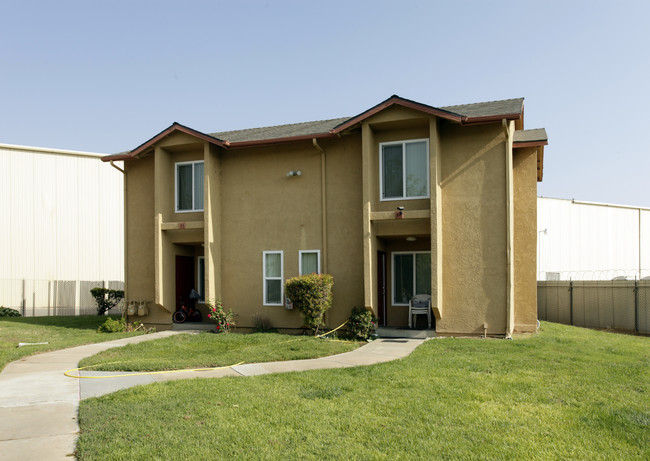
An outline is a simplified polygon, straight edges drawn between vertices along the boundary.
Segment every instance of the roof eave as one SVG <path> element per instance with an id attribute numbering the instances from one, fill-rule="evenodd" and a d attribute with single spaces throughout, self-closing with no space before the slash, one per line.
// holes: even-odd
<path id="1" fill-rule="evenodd" d="M 521 119 L 521 113 L 512 113 L 508 114 L 502 114 L 486 116 L 470 117 L 462 117 L 461 124 L 465 125 L 482 124 L 498 122 L 504 119 L 509 120 L 517 120 Z"/>
<path id="2" fill-rule="evenodd" d="M 161 132 L 136 148 L 127 154 L 115 154 L 102 157 L 102 161 L 107 162 L 121 160 L 127 160 L 135 158 L 139 155 L 144 153 L 152 147 L 158 142 L 174 132 L 181 132 L 218 146 L 223 147 L 227 147 L 228 143 L 224 141 L 175 122 L 171 126 Z"/>
<path id="3" fill-rule="evenodd" d="M 513 142 L 513 148 L 538 147 L 548 145 L 548 141 L 544 140 L 539 140 L 537 141 Z"/>
<path id="4" fill-rule="evenodd" d="M 290 143 L 294 142 L 307 141 L 314 139 L 314 138 L 319 139 L 336 137 L 336 134 L 332 132 L 325 132 L 327 133 L 322 133 L 303 135 L 289 137 L 255 140 L 251 141 L 229 142 L 226 143 L 230 149 L 244 148 L 275 144 Z"/>
<path id="5" fill-rule="evenodd" d="M 133 158 L 128 154 L 110 154 L 112 155 L 108 155 L 101 157 L 101 161 L 106 162 L 127 160 Z"/>

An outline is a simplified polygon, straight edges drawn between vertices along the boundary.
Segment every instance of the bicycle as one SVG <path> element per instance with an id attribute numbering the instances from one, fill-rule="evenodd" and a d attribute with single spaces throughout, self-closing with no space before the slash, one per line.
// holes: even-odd
<path id="1" fill-rule="evenodd" d="M 184 323 L 185 321 L 196 322 L 201 322 L 201 312 L 197 309 L 190 306 L 189 308 L 184 305 L 182 305 L 180 309 L 173 314 L 172 318 L 175 323 Z"/>

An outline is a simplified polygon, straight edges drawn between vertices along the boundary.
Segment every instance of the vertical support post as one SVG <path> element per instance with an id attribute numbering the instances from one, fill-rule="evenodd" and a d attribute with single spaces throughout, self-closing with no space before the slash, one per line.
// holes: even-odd
<path id="1" fill-rule="evenodd" d="M 569 287 L 570 297 L 570 325 L 573 325 L 573 282 L 571 279 Z"/>
<path id="2" fill-rule="evenodd" d="M 154 218 L 154 288 L 155 286 L 154 295 L 154 303 L 157 304 L 162 305 L 164 301 L 163 290 L 164 289 L 162 266 L 163 262 L 162 239 L 162 214 L 157 212 Z"/>
<path id="3" fill-rule="evenodd" d="M 429 155 L 430 162 L 429 167 L 430 189 L 430 240 L 431 262 L 431 295 L 433 312 L 436 320 L 440 320 L 442 316 L 443 303 L 442 266 L 443 237 L 442 232 L 442 193 L 440 184 L 441 182 L 441 150 L 437 119 L 433 116 L 429 122 L 429 136 L 430 140 L 429 145 L 430 150 Z"/>
<path id="4" fill-rule="evenodd" d="M 22 307 L 22 313 L 23 317 L 25 316 L 26 302 L 26 296 L 25 283 L 25 279 L 22 279 L 22 303 L 21 301 Z"/>
<path id="5" fill-rule="evenodd" d="M 222 231 L 221 174 L 220 151 L 208 143 L 204 143 L 204 240 L 203 244 L 204 254 L 204 295 L 206 300 L 215 300 L 222 297 Z"/>
<path id="6" fill-rule="evenodd" d="M 58 315 L 57 314 L 58 298 L 58 287 L 59 285 L 57 280 L 53 281 L 53 306 L 54 316 Z"/>
<path id="7" fill-rule="evenodd" d="M 81 314 L 80 309 L 80 282 L 78 279 L 74 281 L 74 300 L 73 300 L 75 316 L 79 316 Z"/>
<path id="8" fill-rule="evenodd" d="M 513 155 L 512 148 L 514 132 L 514 122 L 503 119 L 502 122 L 504 130 L 505 142 L 505 166 L 506 188 L 505 192 L 506 200 L 506 269 L 507 273 L 506 292 L 507 305 L 506 318 L 506 338 L 511 338 L 514 328 L 515 319 L 514 310 L 515 309 L 514 302 L 514 200 Z"/>
<path id="9" fill-rule="evenodd" d="M 639 333 L 639 289 L 638 280 L 635 279 L 634 298 L 634 311 L 635 319 L 634 317 L 635 323 L 635 332 Z"/>
<path id="10" fill-rule="evenodd" d="M 374 239 L 371 219 L 372 183 L 372 179 L 370 175 L 372 161 L 371 160 L 374 150 L 374 134 L 370 126 L 365 121 L 362 125 L 362 184 L 363 242 L 364 272 L 364 303 L 366 308 L 370 309 L 377 314 L 377 306 L 374 301 L 376 288 L 373 284 L 373 251 L 375 251 Z"/>
<path id="11" fill-rule="evenodd" d="M 641 252 L 642 254 L 641 239 L 641 208 L 639 208 L 638 211 L 638 264 L 639 270 L 638 275 L 638 279 L 641 280 L 642 276 L 641 271 L 642 273 L 642 259 Z"/>

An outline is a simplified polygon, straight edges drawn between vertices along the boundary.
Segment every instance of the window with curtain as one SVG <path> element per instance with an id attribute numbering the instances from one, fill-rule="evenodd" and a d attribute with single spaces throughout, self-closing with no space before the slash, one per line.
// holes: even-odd
<path id="1" fill-rule="evenodd" d="M 392 305 L 408 305 L 410 299 L 417 294 L 431 294 L 431 261 L 430 252 L 393 252 L 392 257 Z"/>
<path id="2" fill-rule="evenodd" d="M 283 251 L 263 251 L 263 292 L 264 305 L 283 305 Z"/>
<path id="3" fill-rule="evenodd" d="M 203 211 L 204 207 L 204 180 L 204 161 L 196 161 L 194 162 L 184 162 L 176 163 L 176 212 Z"/>
<path id="4" fill-rule="evenodd" d="M 299 269 L 300 275 L 305 275 L 315 273 L 320 274 L 320 250 L 299 250 Z"/>
<path id="5" fill-rule="evenodd" d="M 429 171 L 428 140 L 418 140 L 384 143 L 380 143 L 380 168 L 381 200 L 391 200 L 409 198 L 429 198 Z"/>

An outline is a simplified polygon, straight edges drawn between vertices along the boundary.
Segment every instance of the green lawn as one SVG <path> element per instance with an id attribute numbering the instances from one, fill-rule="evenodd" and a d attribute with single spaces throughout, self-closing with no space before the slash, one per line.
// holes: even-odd
<path id="1" fill-rule="evenodd" d="M 30 317 L 4 318 L 0 319 L 0 370 L 4 369 L 7 363 L 28 355 L 85 344 L 108 341 L 141 334 L 143 333 L 97 333 L 97 328 L 109 317 L 101 316 L 81 316 L 77 317 Z M 48 345 L 17 347 L 20 342 L 27 343 L 48 342 Z"/>
<path id="2" fill-rule="evenodd" d="M 650 459 L 650 339 L 595 331 L 543 322 L 540 334 L 512 341 L 446 338 L 427 341 L 406 359 L 372 366 L 241 378 L 183 380 L 138 387 L 81 402 L 78 453 L 80 460 L 343 459 Z"/>
<path id="3" fill-rule="evenodd" d="M 304 336 L 291 336 L 272 333 L 238 334 L 224 334 L 203 333 L 199 334 L 184 334 L 108 350 L 80 362 L 80 367 L 92 366 L 93 370 L 147 371 L 170 370 L 188 368 L 227 366 L 241 362 L 251 363 L 256 362 L 295 360 L 326 356 L 346 352 L 358 347 L 359 343 L 348 341 L 334 341 Z"/>

